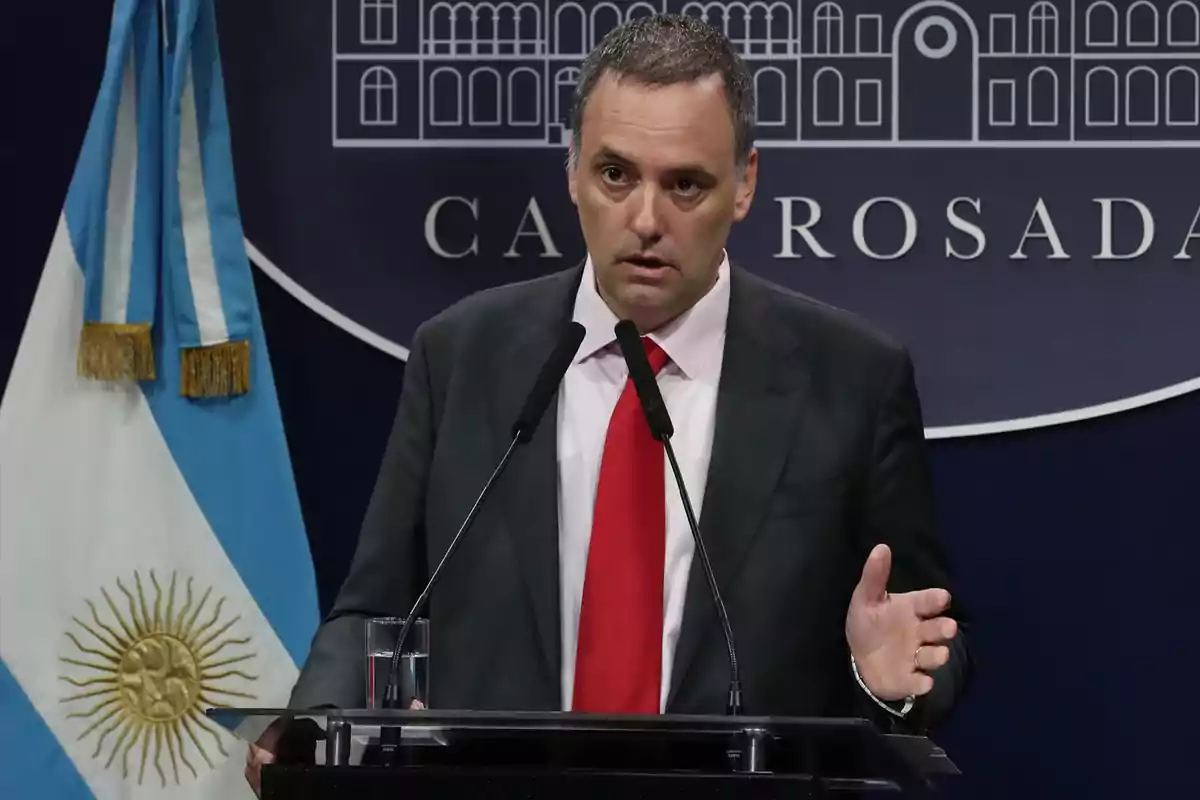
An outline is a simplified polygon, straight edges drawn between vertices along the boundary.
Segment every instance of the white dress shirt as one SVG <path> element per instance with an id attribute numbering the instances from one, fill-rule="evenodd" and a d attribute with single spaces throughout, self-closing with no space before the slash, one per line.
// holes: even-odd
<path id="1" fill-rule="evenodd" d="M 627 368 L 615 339 L 614 326 L 619 321 L 597 292 L 593 267 L 589 257 L 585 265 L 572 316 L 587 329 L 585 338 L 561 385 L 558 409 L 559 528 L 562 662 L 561 686 L 563 710 L 571 711 L 579 620 L 600 465 L 609 421 L 627 378 Z M 690 310 L 649 337 L 665 351 L 670 360 L 658 375 L 658 383 L 674 425 L 672 441 L 696 516 L 700 518 L 710 455 L 729 304 L 729 263 L 726 255 L 720 266 L 716 283 Z M 681 622 L 694 545 L 674 478 L 664 453 L 667 520 L 664 580 L 664 617 L 660 711 L 664 710 Z"/>

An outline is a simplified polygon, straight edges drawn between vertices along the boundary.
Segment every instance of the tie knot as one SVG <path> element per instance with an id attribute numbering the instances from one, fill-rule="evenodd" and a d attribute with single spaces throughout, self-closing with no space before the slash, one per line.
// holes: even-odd
<path id="1" fill-rule="evenodd" d="M 648 337 L 642 337 L 641 340 L 652 370 L 656 375 L 665 365 L 669 358 L 666 352 L 658 345 Z"/>

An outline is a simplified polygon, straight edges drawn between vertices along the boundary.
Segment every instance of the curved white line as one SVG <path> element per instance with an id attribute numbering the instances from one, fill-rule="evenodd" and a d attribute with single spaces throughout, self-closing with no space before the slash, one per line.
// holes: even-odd
<path id="1" fill-rule="evenodd" d="M 323 318 L 366 343 L 405 362 L 410 354 L 408 349 L 370 330 L 342 314 L 319 299 L 287 275 L 275 265 L 247 239 L 244 239 L 247 253 L 252 263 L 256 264 L 265 274 L 296 299 Z"/>
<path id="2" fill-rule="evenodd" d="M 1118 413 L 1150 405 L 1200 390 L 1200 376 L 1177 384 L 1127 398 L 1086 407 L 1021 418 L 991 422 L 926 428 L 925 433 L 927 440 L 961 438 L 1036 429 L 1087 420 Z M 328 321 L 364 342 L 396 358 L 406 361 L 409 355 L 408 349 L 364 327 L 321 301 L 277 267 L 246 238 L 246 249 L 251 261 L 269 277 L 300 302 Z"/>
<path id="3" fill-rule="evenodd" d="M 1033 429 L 1071 423 L 1119 413 L 1171 399 L 1200 389 L 1200 378 L 1195 378 L 1173 385 L 1123 399 L 1071 410 L 995 422 L 926 428 L 926 439 L 958 438 Z"/>

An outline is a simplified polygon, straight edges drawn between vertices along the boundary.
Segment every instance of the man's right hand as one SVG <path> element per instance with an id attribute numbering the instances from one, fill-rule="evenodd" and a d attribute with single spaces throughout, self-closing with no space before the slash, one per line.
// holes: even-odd
<path id="1" fill-rule="evenodd" d="M 275 759 L 275 749 L 284 726 L 277 720 L 269 726 L 255 743 L 249 745 L 244 774 L 249 784 L 257 797 L 261 798 L 261 770 L 263 765 L 273 763 Z"/>
<path id="2" fill-rule="evenodd" d="M 282 720 L 275 720 L 264 732 L 255 743 L 249 745 L 244 773 L 247 781 L 257 797 L 261 798 L 261 772 L 263 765 L 274 763 L 280 738 L 284 730 L 285 725 Z M 419 710 L 426 708 L 419 700 L 413 700 L 410 705 L 410 709 Z"/>

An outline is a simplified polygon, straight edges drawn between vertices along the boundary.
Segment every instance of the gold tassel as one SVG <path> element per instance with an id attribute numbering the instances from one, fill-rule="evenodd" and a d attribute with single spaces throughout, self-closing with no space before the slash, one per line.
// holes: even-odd
<path id="1" fill-rule="evenodd" d="M 250 341 L 231 341 L 208 346 L 183 349 L 181 355 L 182 372 L 181 381 L 181 395 L 195 398 L 240 395 L 250 391 Z"/>
<path id="2" fill-rule="evenodd" d="M 132 381 L 155 380 L 156 374 L 150 323 L 129 324 L 85 322 L 81 334 L 77 360 L 77 370 L 79 375 L 86 378 L 111 381 Z"/>

